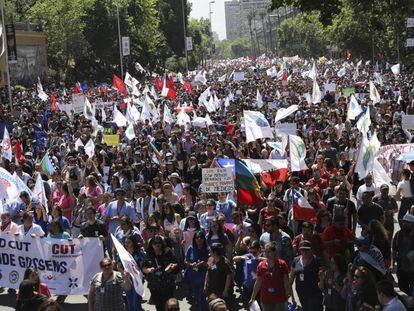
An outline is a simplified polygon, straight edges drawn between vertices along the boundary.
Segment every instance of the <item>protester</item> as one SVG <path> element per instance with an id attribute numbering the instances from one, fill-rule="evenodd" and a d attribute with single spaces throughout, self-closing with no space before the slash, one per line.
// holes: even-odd
<path id="1" fill-rule="evenodd" d="M 88 307 L 89 311 L 119 310 L 126 310 L 122 294 L 122 289 L 129 290 L 133 287 L 129 273 L 125 271 L 124 273 L 114 271 L 112 259 L 105 258 L 100 261 L 100 266 L 103 271 L 96 274 L 91 281 L 88 298 Z"/>
<path id="2" fill-rule="evenodd" d="M 34 289 L 38 294 L 42 294 L 43 295 L 47 298 L 51 298 L 51 294 L 49 289 L 47 285 L 45 283 L 41 282 L 40 283 L 39 273 L 37 269 L 31 267 L 26 269 L 24 274 L 23 279 L 31 281 L 34 285 Z"/>
<path id="3" fill-rule="evenodd" d="M 35 292 L 35 284 L 30 280 L 23 280 L 19 287 L 19 298 L 17 299 L 15 311 L 29 311 L 38 310 L 43 302 L 47 300 L 47 297 L 41 294 Z"/>
<path id="4" fill-rule="evenodd" d="M 142 264 L 143 273 L 148 281 L 148 286 L 151 292 L 151 297 L 155 304 L 157 311 L 164 311 L 166 301 L 174 296 L 174 292 L 176 287 L 175 282 L 175 276 L 178 272 L 178 263 L 177 259 L 172 252 L 167 246 L 165 241 L 161 236 L 157 235 L 150 239 L 146 253 L 146 255 Z"/>

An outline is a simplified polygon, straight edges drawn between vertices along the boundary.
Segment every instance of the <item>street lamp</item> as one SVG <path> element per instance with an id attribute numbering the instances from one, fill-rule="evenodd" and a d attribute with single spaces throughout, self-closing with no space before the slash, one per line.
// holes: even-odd
<path id="1" fill-rule="evenodd" d="M 212 25 L 212 18 L 211 16 L 213 12 L 211 10 L 211 4 L 215 3 L 215 1 L 213 0 L 209 2 L 209 15 L 210 31 L 210 39 L 211 37 L 210 52 L 211 54 L 210 55 L 212 60 L 212 48 L 213 42 Z"/>
<path id="2" fill-rule="evenodd" d="M 116 0 L 116 5 L 117 23 L 118 37 L 119 49 L 120 65 L 121 77 L 122 81 L 124 79 L 123 74 L 123 63 L 122 46 L 122 42 L 120 28 L 120 22 L 119 13 L 118 0 Z"/>
<path id="3" fill-rule="evenodd" d="M 185 26 L 186 18 L 184 4 L 184 0 L 181 1 L 182 9 L 183 27 L 184 45 L 186 61 L 186 67 L 187 77 L 188 75 L 188 52 L 187 47 L 186 30 L 186 24 Z"/>

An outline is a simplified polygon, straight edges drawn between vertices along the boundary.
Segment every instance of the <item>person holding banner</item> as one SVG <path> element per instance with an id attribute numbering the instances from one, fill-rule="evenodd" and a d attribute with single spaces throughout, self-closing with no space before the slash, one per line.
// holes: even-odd
<path id="1" fill-rule="evenodd" d="M 15 234 L 19 232 L 19 228 L 17 224 L 13 222 L 8 212 L 3 212 L 1 215 L 0 229 L 0 233 L 3 232 L 13 234 Z"/>
<path id="2" fill-rule="evenodd" d="M 29 235 L 33 237 L 44 237 L 45 233 L 39 225 L 33 223 L 33 217 L 30 213 L 26 212 L 23 212 L 22 218 L 23 224 L 19 226 L 19 234 L 22 235 Z"/>
<path id="3" fill-rule="evenodd" d="M 133 289 L 133 286 L 129 272 L 125 271 L 122 273 L 113 270 L 113 261 L 109 258 L 105 258 L 100 261 L 100 266 L 103 271 L 98 273 L 92 278 L 88 296 L 88 311 L 126 311 L 124 301 L 122 295 L 122 290 L 129 290 Z"/>

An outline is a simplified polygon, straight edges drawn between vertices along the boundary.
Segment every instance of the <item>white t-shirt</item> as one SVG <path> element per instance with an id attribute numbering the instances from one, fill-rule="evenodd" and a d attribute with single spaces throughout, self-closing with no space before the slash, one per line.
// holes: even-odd
<path id="1" fill-rule="evenodd" d="M 362 197 L 363 193 L 368 192 L 372 192 L 373 194 L 373 196 L 379 193 L 378 188 L 376 188 L 373 184 L 370 186 L 366 186 L 368 185 L 362 184 L 358 189 L 356 196 L 358 205 L 360 205 L 362 202 Z"/>
<path id="2" fill-rule="evenodd" d="M 401 192 L 401 197 L 403 198 L 407 198 L 413 196 L 411 188 L 410 181 L 408 180 L 402 180 L 404 181 L 400 181 L 397 186 L 397 192 L 400 188 Z"/>
<path id="3" fill-rule="evenodd" d="M 28 235 L 35 234 L 36 236 L 43 237 L 45 234 L 42 228 L 38 225 L 33 223 L 30 229 L 26 232 L 25 233 L 24 225 L 19 225 L 19 233 L 22 235 Z"/>

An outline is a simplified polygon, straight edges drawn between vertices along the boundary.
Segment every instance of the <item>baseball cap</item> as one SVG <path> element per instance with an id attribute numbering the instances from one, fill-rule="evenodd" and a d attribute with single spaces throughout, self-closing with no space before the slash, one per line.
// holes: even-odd
<path id="1" fill-rule="evenodd" d="M 404 214 L 403 221 L 407 222 L 410 222 L 414 223 L 414 215 L 410 214 L 406 214 L 405 216 Z"/>
<path id="2" fill-rule="evenodd" d="M 304 240 L 301 245 L 300 248 L 300 250 L 311 250 L 312 248 L 312 243 L 310 241 L 306 240 Z"/>
<path id="3" fill-rule="evenodd" d="M 389 188 L 389 186 L 387 184 L 383 184 L 380 186 L 380 190 L 390 189 Z"/>

